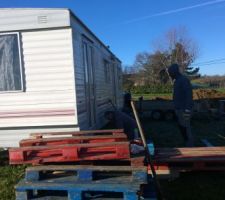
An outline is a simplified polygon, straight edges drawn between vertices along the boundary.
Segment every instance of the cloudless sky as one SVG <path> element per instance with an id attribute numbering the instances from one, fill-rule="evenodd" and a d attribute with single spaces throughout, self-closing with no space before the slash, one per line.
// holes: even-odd
<path id="1" fill-rule="evenodd" d="M 144 51 L 153 52 L 153 42 L 164 35 L 165 32 L 172 28 L 183 26 L 188 30 L 189 36 L 195 40 L 199 47 L 199 55 L 195 63 L 199 63 L 201 74 L 217 75 L 225 75 L 225 0 L 172 0 L 168 1 L 164 0 L 0 0 L 0 7 L 4 8 L 13 7 L 33 7 L 46 8 L 56 7 L 69 8 L 96 34 L 105 44 L 110 46 L 110 48 L 122 61 L 124 65 L 132 65 L 135 59 L 136 54 Z M 203 65 L 203 62 L 207 62 L 215 59 L 219 59 L 218 64 Z"/>

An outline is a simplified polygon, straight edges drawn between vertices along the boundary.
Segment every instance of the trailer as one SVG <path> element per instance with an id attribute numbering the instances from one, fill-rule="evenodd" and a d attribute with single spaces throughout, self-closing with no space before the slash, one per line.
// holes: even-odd
<path id="1" fill-rule="evenodd" d="M 140 100 L 135 102 L 135 103 L 139 113 L 142 114 L 143 117 L 150 117 L 155 120 L 165 119 L 168 120 L 172 120 L 174 117 L 175 116 L 174 109 L 173 101 L 171 100 L 146 100 L 138 99 Z"/>
<path id="2" fill-rule="evenodd" d="M 137 108 L 140 114 L 144 117 L 149 117 L 155 120 L 167 120 L 165 121 L 173 120 L 175 117 L 175 111 L 174 104 L 172 100 L 162 99 L 147 100 L 143 100 L 141 97 L 138 102 L 137 100 L 135 103 Z M 201 114 L 210 114 L 213 118 L 218 118 L 224 115 L 225 100 L 211 99 L 199 99 L 193 101 L 194 105 L 193 106 L 193 113 L 194 115 Z"/>
<path id="3" fill-rule="evenodd" d="M 54 132 L 64 131 L 62 132 L 90 129 L 97 129 L 102 127 L 105 123 L 103 113 L 111 107 L 107 100 L 111 99 L 118 108 L 122 107 L 122 77 L 121 62 L 89 29 L 85 24 L 68 9 L 31 9 L 0 9 L 0 96 L 0 146 L 5 147 L 17 146 L 19 140 L 26 137 L 30 133 Z"/>

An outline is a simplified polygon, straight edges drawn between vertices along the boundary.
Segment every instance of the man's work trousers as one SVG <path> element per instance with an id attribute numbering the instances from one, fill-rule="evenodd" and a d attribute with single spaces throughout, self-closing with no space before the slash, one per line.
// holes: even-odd
<path id="1" fill-rule="evenodd" d="M 178 125 L 181 133 L 186 144 L 186 146 L 190 147 L 194 145 L 193 138 L 191 130 L 191 123 L 190 125 L 191 118 L 191 114 L 189 118 L 185 117 L 184 116 L 184 111 L 182 110 L 176 110 L 175 112 L 177 117 Z"/>

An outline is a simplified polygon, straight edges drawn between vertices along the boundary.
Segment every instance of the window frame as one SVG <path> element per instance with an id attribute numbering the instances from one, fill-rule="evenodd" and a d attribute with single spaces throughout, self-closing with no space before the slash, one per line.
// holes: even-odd
<path id="1" fill-rule="evenodd" d="M 18 32 L 7 32 L 3 33 L 0 33 L 0 36 L 5 35 L 15 35 L 17 36 L 18 44 L 17 42 L 18 47 L 19 57 L 20 73 L 21 79 L 21 89 L 19 90 L 14 90 L 4 91 L 0 91 L 0 94 L 7 93 L 19 93 L 24 92 L 23 71 L 22 55 L 21 50 L 21 34 Z"/>
<path id="2" fill-rule="evenodd" d="M 110 84 L 111 82 L 111 71 L 110 62 L 108 60 L 104 59 L 103 58 L 104 66 L 104 76 L 105 82 L 106 84 Z"/>

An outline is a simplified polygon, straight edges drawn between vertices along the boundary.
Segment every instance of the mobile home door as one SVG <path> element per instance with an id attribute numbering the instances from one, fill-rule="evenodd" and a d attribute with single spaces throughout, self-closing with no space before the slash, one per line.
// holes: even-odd
<path id="1" fill-rule="evenodd" d="M 96 101 L 95 86 L 94 67 L 94 50 L 92 44 L 88 41 L 84 40 L 83 43 L 83 56 L 85 75 L 85 91 L 86 99 L 87 115 L 89 128 L 94 128 L 96 124 Z"/>

